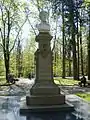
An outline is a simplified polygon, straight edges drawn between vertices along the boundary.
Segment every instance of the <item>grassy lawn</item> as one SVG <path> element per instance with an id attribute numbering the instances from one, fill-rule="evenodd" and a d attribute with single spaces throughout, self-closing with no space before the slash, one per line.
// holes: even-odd
<path id="1" fill-rule="evenodd" d="M 0 85 L 3 84 L 5 84 L 6 83 L 5 76 L 0 76 Z"/>
<path id="2" fill-rule="evenodd" d="M 90 93 L 84 93 L 86 94 L 82 93 L 77 93 L 76 95 L 82 98 L 86 101 L 90 102 Z"/>
<path id="3" fill-rule="evenodd" d="M 80 82 L 72 79 L 66 79 L 58 78 L 54 78 L 54 82 L 59 85 L 78 85 L 78 82 Z M 90 93 L 76 93 L 76 95 L 80 97 L 86 101 L 90 102 Z"/>
<path id="4" fill-rule="evenodd" d="M 72 79 L 67 78 L 69 79 L 56 78 L 54 78 L 54 82 L 59 85 L 78 85 L 78 82 L 80 82 Z"/>

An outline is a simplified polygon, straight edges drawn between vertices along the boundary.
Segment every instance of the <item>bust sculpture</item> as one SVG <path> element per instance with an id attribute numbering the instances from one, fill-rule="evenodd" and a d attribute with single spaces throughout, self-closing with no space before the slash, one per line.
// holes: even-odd
<path id="1" fill-rule="evenodd" d="M 41 21 L 42 22 L 46 22 L 48 18 L 48 13 L 45 11 L 41 11 L 39 15 L 39 17 Z"/>
<path id="2" fill-rule="evenodd" d="M 50 26 L 47 22 L 48 17 L 48 13 L 46 11 L 42 11 L 39 13 L 39 17 L 41 21 L 41 23 L 37 25 L 36 24 L 37 29 L 41 32 L 46 32 L 50 31 Z"/>

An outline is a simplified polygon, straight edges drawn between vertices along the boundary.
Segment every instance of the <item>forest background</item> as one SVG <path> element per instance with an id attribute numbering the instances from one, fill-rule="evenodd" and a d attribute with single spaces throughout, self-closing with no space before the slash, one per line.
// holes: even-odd
<path id="1" fill-rule="evenodd" d="M 29 73 L 35 75 L 35 59 L 34 54 L 37 48 L 38 48 L 38 44 L 36 43 L 35 38 L 38 33 L 38 31 L 35 25 L 40 23 L 39 14 L 41 10 L 43 10 L 47 11 L 49 18 L 48 16 L 48 21 L 50 25 L 51 29 L 50 32 L 53 37 L 51 44 L 51 48 L 53 52 L 53 70 L 54 76 L 65 78 L 67 76 L 72 77 L 76 80 L 77 80 L 83 75 L 88 76 L 88 80 L 90 80 L 90 0 L 0 0 L 0 74 L 1 78 L 6 76 L 6 80 L 9 73 L 11 73 L 17 77 L 28 77 Z"/>

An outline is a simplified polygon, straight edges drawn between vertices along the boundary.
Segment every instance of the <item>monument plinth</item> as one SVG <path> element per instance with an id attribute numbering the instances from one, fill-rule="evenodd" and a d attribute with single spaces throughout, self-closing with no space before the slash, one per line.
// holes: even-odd
<path id="1" fill-rule="evenodd" d="M 38 48 L 36 52 L 35 51 L 36 67 L 36 78 L 35 83 L 31 89 L 30 90 L 30 96 L 28 96 L 26 97 L 26 101 L 27 105 L 31 106 L 36 105 L 36 106 L 40 105 L 38 106 L 47 105 L 53 105 L 64 104 L 65 102 L 65 96 L 60 94 L 60 90 L 58 86 L 54 83 L 53 76 L 53 72 L 52 53 L 50 45 L 50 40 L 51 42 L 52 37 L 49 32 L 50 30 L 50 26 L 46 21 L 47 17 L 47 13 L 44 11 L 42 11 L 39 16 L 41 20 L 41 22 L 37 27 L 39 31 L 39 33 L 36 37 L 36 42 L 38 42 Z"/>
<path id="2" fill-rule="evenodd" d="M 47 16 L 46 12 L 42 11 L 40 14 L 41 23 L 38 26 L 37 24 L 38 31 L 39 29 L 39 34 L 37 35 L 35 40 L 36 40 L 37 43 L 38 41 L 38 48 L 36 52 L 35 51 L 36 68 L 36 76 L 35 83 L 30 90 L 30 96 L 28 96 L 26 97 L 26 101 L 27 109 L 34 109 L 39 108 L 37 109 L 47 108 L 51 108 L 51 106 L 56 108 L 56 107 L 59 108 L 59 105 L 65 105 L 65 95 L 62 95 L 60 92 L 60 88 L 54 83 L 53 76 L 53 64 L 52 53 L 50 45 L 50 41 L 52 40 L 52 37 L 49 32 L 50 31 L 50 27 L 48 23 L 46 22 Z"/>

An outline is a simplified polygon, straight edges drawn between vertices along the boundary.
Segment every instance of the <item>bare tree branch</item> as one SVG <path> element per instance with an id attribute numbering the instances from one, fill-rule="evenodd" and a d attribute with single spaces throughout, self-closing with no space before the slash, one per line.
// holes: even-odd
<path id="1" fill-rule="evenodd" d="M 1 12 L 2 16 L 1 14 L 2 21 L 4 24 L 3 12 L 2 6 L 1 8 Z"/>
<path id="2" fill-rule="evenodd" d="M 3 41 L 3 34 L 1 29 L 0 27 L 1 38 Z"/>
<path id="3" fill-rule="evenodd" d="M 27 19 L 27 17 L 21 26 L 18 32 L 14 41 L 14 43 L 11 49 L 10 48 L 10 53 L 12 51 L 14 47 L 18 37 L 21 30 L 25 23 L 26 23 Z"/>
<path id="4" fill-rule="evenodd" d="M 0 46 L 4 49 L 3 43 L 2 45 L 0 42 Z"/>
<path id="5" fill-rule="evenodd" d="M 55 47 L 55 43 L 56 39 L 57 29 L 58 17 L 56 19 L 56 28 L 55 35 L 54 44 L 52 50 L 53 51 Z"/>
<path id="6" fill-rule="evenodd" d="M 40 8 L 41 10 L 39 3 L 39 2 L 40 1 L 36 0 L 37 4 L 34 3 L 34 0 L 32 0 L 32 2 L 37 8 L 40 13 Z"/>
<path id="7" fill-rule="evenodd" d="M 36 35 L 35 29 L 33 27 L 28 17 L 28 21 L 30 25 L 33 30 L 35 35 Z"/>
<path id="8" fill-rule="evenodd" d="M 56 40 L 54 40 L 53 48 L 52 49 L 52 53 L 55 47 L 55 44 Z"/>

